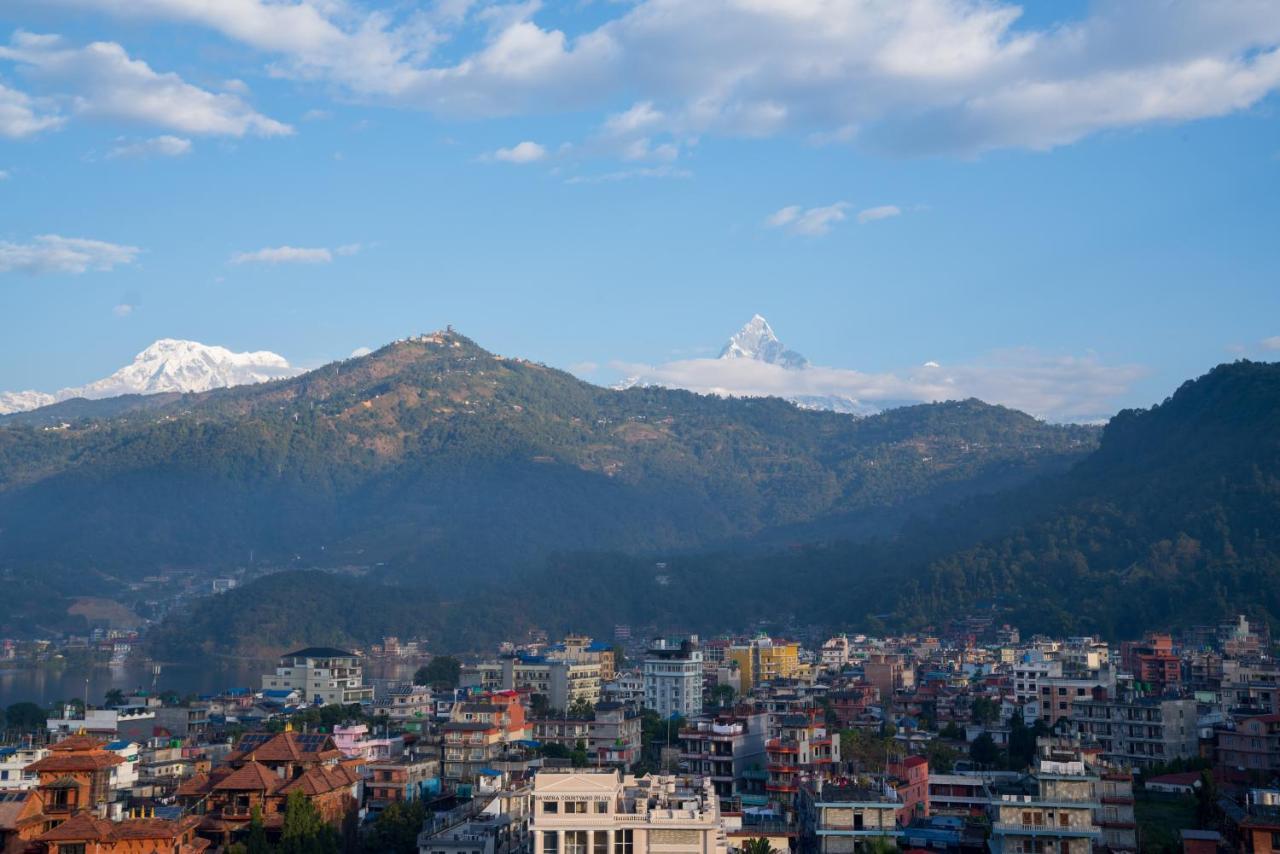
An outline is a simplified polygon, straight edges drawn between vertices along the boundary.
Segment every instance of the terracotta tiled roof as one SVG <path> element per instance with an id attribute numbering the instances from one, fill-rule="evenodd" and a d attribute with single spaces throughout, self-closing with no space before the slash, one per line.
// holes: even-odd
<path id="1" fill-rule="evenodd" d="M 157 839 L 174 840 L 198 825 L 199 817 L 191 816 L 177 820 L 150 818 L 130 819 L 118 822 L 113 822 L 98 818 L 89 813 L 80 813 L 41 835 L 37 840 L 42 842 L 87 841 L 108 842 Z"/>
<path id="2" fill-rule="evenodd" d="M 210 775 L 201 773 L 195 775 L 181 783 L 176 791 L 176 796 L 194 796 L 203 795 L 211 789 L 211 779 Z"/>
<path id="3" fill-rule="evenodd" d="M 27 766 L 26 770 L 37 773 L 53 772 L 95 771 L 123 764 L 125 760 L 117 754 L 103 751 L 86 751 L 52 754 Z"/>
<path id="4" fill-rule="evenodd" d="M 55 752 L 70 751 L 85 751 L 99 749 L 109 742 L 86 734 L 76 734 L 68 737 L 56 743 L 49 746 L 50 750 Z"/>
<path id="5" fill-rule="evenodd" d="M 228 757 L 229 762 L 242 757 L 264 762 L 312 762 L 341 756 L 331 737 L 322 733 L 301 733 L 288 731 L 273 735 L 265 733 L 249 733 L 242 737 L 234 754 Z"/>
<path id="6" fill-rule="evenodd" d="M 359 778 L 355 772 L 343 766 L 313 768 L 283 786 L 280 790 L 280 794 L 287 794 L 295 790 L 300 790 L 312 797 L 348 787 L 355 783 Z"/>
<path id="7" fill-rule="evenodd" d="M 40 835 L 36 840 L 44 842 L 76 841 L 85 840 L 105 840 L 110 838 L 112 823 L 105 819 L 100 819 L 89 813 L 80 813 Z"/>
<path id="8" fill-rule="evenodd" d="M 275 792 L 280 786 L 282 782 L 269 768 L 257 762 L 250 762 L 213 785 L 213 789 L 217 790 L 250 791 L 264 791 L 270 793 Z"/>

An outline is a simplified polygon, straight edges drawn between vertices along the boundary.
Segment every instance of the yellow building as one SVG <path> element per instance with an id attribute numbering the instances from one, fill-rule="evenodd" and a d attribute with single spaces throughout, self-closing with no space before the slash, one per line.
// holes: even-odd
<path id="1" fill-rule="evenodd" d="M 746 694 L 756 685 L 778 679 L 798 678 L 803 670 L 799 659 L 800 645 L 795 642 L 775 641 L 766 636 L 760 636 L 745 644 L 731 646 L 728 652 L 728 660 L 737 664 L 741 681 L 741 693 Z"/>

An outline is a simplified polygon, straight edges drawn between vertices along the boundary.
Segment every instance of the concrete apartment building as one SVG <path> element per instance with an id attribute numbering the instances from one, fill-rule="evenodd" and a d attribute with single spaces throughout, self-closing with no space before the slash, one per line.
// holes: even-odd
<path id="1" fill-rule="evenodd" d="M 1132 772 L 1124 769 L 1102 767 L 1098 772 L 1099 779 L 1095 787 L 1096 799 L 1099 805 L 1094 814 L 1094 821 L 1101 828 L 1103 848 L 1115 854 L 1138 851 L 1137 831 Z"/>
<path id="2" fill-rule="evenodd" d="M 364 685 L 362 660 L 360 656 L 341 649 L 325 647 L 309 647 L 283 655 L 274 673 L 266 674 L 262 677 L 262 690 L 298 690 L 305 703 L 338 704 L 367 703 L 373 700 L 373 687 Z"/>
<path id="3" fill-rule="evenodd" d="M 530 728 L 525 718 L 523 705 L 515 692 L 494 692 L 475 700 L 464 700 L 454 704 L 449 721 L 441 725 L 443 745 L 443 777 L 447 780 L 466 783 L 474 782 L 483 770 L 487 769 L 508 750 L 510 743 L 530 739 Z"/>
<path id="4" fill-rule="evenodd" d="M 767 801 L 763 785 L 767 775 L 765 747 L 768 715 L 763 713 L 703 715 L 690 721 L 679 733 L 681 750 L 680 759 L 690 773 L 703 776 L 709 779 L 722 805 L 737 799 L 740 803 L 761 806 Z"/>
<path id="5" fill-rule="evenodd" d="M 992 854 L 1024 854 L 1031 852 L 1053 852 L 1057 854 L 1090 854 L 1102 837 L 1102 830 L 1094 821 L 1094 813 L 1101 806 L 1095 797 L 1096 776 L 1090 773 L 1080 759 L 1042 758 L 1034 775 L 1037 794 L 1003 794 L 992 805 L 993 814 L 989 846 Z"/>
<path id="6" fill-rule="evenodd" d="M 576 700 L 594 704 L 600 700 L 604 669 L 600 659 L 575 660 L 567 657 L 555 658 L 543 655 L 520 654 L 504 658 L 500 661 L 481 663 L 464 668 L 461 685 L 479 689 L 483 691 L 524 690 L 544 696 L 552 708 L 566 711 Z M 612 652 L 608 659 L 612 663 Z"/>
<path id="7" fill-rule="evenodd" d="M 664 718 L 678 715 L 687 719 L 699 715 L 702 710 L 702 654 L 694 638 L 676 643 L 660 639 L 651 644 L 643 663 L 644 705 Z"/>
<path id="8" fill-rule="evenodd" d="M 832 779 L 841 759 L 839 735 L 832 733 L 813 711 L 806 714 L 786 715 L 777 721 L 778 736 L 767 741 L 765 746 L 768 777 L 766 788 L 770 800 L 786 812 L 796 808 L 801 781 Z"/>
<path id="9" fill-rule="evenodd" d="M 1218 764 L 1232 768 L 1269 775 L 1280 774 L 1280 713 L 1248 718 L 1239 721 L 1234 730 L 1219 729 L 1217 733 L 1217 756 Z"/>
<path id="10" fill-rule="evenodd" d="M 532 854 L 727 854 L 728 847 L 716 796 L 709 780 L 691 788 L 673 776 L 652 775 L 639 779 L 619 772 L 543 769 L 534 779 L 532 798 Z"/>
<path id="11" fill-rule="evenodd" d="M 892 790 L 868 783 L 864 785 L 852 784 L 839 785 L 818 781 L 801 786 L 798 803 L 798 824 L 803 840 L 802 850 L 824 854 L 852 854 L 875 839 L 891 843 L 902 835 L 896 819 L 902 805 Z"/>
<path id="12" fill-rule="evenodd" d="M 870 652 L 863 664 L 864 680 L 876 687 L 883 701 L 892 698 L 897 691 L 909 691 L 915 687 L 915 671 L 908 663 L 905 655 L 900 653 L 882 652 Z"/>
<path id="13" fill-rule="evenodd" d="M 1040 719 L 1050 727 L 1056 726 L 1060 720 L 1072 718 L 1074 700 L 1090 700 L 1100 688 L 1108 695 L 1114 695 L 1116 688 L 1116 672 L 1108 663 L 1091 672 L 1082 672 L 1077 675 L 1049 676 L 1039 678 L 1037 683 Z"/>
<path id="14" fill-rule="evenodd" d="M 1107 764 L 1143 768 L 1180 759 L 1196 757 L 1199 749 L 1197 702 L 1193 699 L 1169 699 L 1150 697 L 1107 698 L 1100 693 L 1096 699 L 1074 700 L 1071 721 L 1071 729 L 1085 744 L 1097 744 L 1101 749 L 1101 757 Z"/>

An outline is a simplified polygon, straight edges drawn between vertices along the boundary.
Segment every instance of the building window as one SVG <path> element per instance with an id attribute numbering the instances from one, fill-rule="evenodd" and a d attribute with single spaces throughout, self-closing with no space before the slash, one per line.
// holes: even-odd
<path id="1" fill-rule="evenodd" d="M 543 839 L 542 854 L 559 854 L 558 849 L 558 835 L 555 831 L 543 832 Z"/>
<path id="2" fill-rule="evenodd" d="M 588 854 L 587 849 L 587 831 L 583 830 L 564 831 L 565 843 L 565 851 L 561 854 Z"/>
<path id="3" fill-rule="evenodd" d="M 609 854 L 608 845 L 608 835 L 606 831 L 595 831 L 593 837 L 592 854 Z"/>
<path id="4" fill-rule="evenodd" d="M 614 854 L 633 854 L 633 829 L 623 829 L 616 831 L 615 836 Z"/>
<path id="5" fill-rule="evenodd" d="M 69 844 L 63 844 L 58 846 L 58 854 L 86 854 L 86 845 L 83 843 L 71 843 Z"/>
<path id="6" fill-rule="evenodd" d="M 545 801 L 542 806 L 542 810 L 544 814 L 557 814 L 559 811 L 559 806 L 558 802 L 552 801 Z"/>
<path id="7" fill-rule="evenodd" d="M 607 808 L 608 806 L 606 801 L 595 801 L 595 812 L 599 814 L 603 814 L 607 813 Z"/>
<path id="8" fill-rule="evenodd" d="M 571 814 L 585 814 L 587 811 L 587 803 L 584 801 L 570 801 L 565 804 L 565 812 Z"/>

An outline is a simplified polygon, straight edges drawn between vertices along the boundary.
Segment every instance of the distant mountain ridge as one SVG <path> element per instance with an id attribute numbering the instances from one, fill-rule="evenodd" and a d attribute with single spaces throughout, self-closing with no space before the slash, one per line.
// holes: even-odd
<path id="1" fill-rule="evenodd" d="M 299 373 L 284 357 L 269 351 L 235 352 L 223 347 L 207 345 L 192 341 L 165 338 L 158 340 L 136 355 L 132 362 L 105 378 L 77 387 L 65 388 L 53 394 L 35 391 L 0 393 L 0 415 L 22 412 L 77 398 L 95 400 L 127 395 L 145 395 L 161 393 L 193 393 L 287 377 Z"/>
<path id="2" fill-rule="evenodd" d="M 375 352 L 274 382 L 182 395 L 163 405 L 138 408 L 112 398 L 112 416 L 90 410 L 61 429 L 12 422 L 0 430 L 0 567 L 95 567 L 116 577 L 164 566 L 233 567 L 249 558 L 275 565 L 370 566 L 401 578 L 464 580 L 503 574 L 556 552 L 602 549 L 678 551 L 780 536 L 794 528 L 816 537 L 870 536 L 890 532 L 907 516 L 959 496 L 997 489 L 1067 466 L 1094 447 L 1096 429 L 1045 424 L 1024 414 L 972 400 L 906 407 L 863 419 L 801 410 L 776 398 L 728 399 L 663 389 L 606 390 L 537 363 L 494 355 L 459 334 L 447 331 L 398 341 Z"/>
<path id="3" fill-rule="evenodd" d="M 346 642 L 369 642 L 402 625 L 399 611 L 407 600 L 436 648 L 475 652 L 534 626 L 549 632 L 607 633 L 616 624 L 710 633 L 757 625 L 786 629 L 795 625 L 877 633 L 908 629 L 941 632 L 952 618 L 986 617 L 1033 633 L 1094 634 L 1113 641 L 1142 636 L 1143 632 L 1213 624 L 1243 612 L 1278 629 L 1280 618 L 1280 364 L 1240 362 L 1217 367 L 1151 409 L 1123 411 L 1106 426 L 1099 448 L 1069 469 L 996 494 L 963 497 L 943 512 L 912 521 L 895 537 L 866 542 L 814 542 L 761 554 L 711 550 L 671 555 L 598 553 L 555 555 L 539 568 L 442 603 L 430 590 L 403 587 L 377 588 L 372 595 L 393 603 L 380 621 L 355 608 L 324 625 Z M 171 618 L 155 637 L 162 651 L 198 655 L 219 649 L 250 649 L 269 638 L 278 648 L 303 639 L 310 626 L 303 612 L 290 610 L 299 585 L 320 602 L 348 595 L 346 582 L 323 573 L 248 586 Z M 245 609 L 253 609 L 253 622 L 235 619 Z M 663 560 L 660 584 L 654 572 L 656 559 Z"/>

